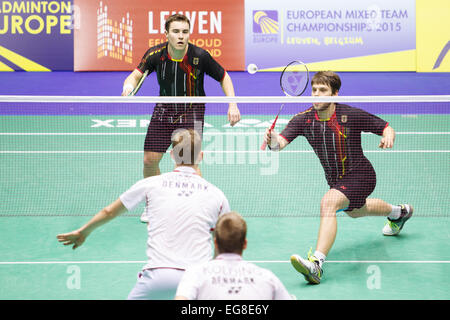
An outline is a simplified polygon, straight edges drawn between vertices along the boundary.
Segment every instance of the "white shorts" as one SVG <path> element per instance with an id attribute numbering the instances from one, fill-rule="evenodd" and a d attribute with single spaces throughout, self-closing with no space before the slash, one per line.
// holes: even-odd
<path id="1" fill-rule="evenodd" d="M 167 268 L 156 268 L 154 269 L 147 269 L 138 273 L 138 279 L 134 287 L 129 294 L 127 300 L 170 300 L 174 299 L 178 284 L 179 283 L 184 272 L 184 270 Z"/>

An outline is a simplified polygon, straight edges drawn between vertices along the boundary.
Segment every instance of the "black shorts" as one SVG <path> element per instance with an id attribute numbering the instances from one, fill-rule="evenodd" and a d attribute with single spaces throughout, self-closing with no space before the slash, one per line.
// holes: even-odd
<path id="1" fill-rule="evenodd" d="M 178 105 L 168 104 L 156 104 L 152 117 L 147 130 L 144 145 L 144 151 L 148 151 L 160 153 L 165 153 L 171 144 L 172 134 L 178 129 L 194 129 L 202 136 L 204 122 L 205 104 L 190 104 L 186 106 L 183 104 Z"/>
<path id="2" fill-rule="evenodd" d="M 376 184 L 376 175 L 375 171 L 369 161 L 368 161 L 357 168 L 352 170 L 350 173 L 346 174 L 343 178 L 338 180 L 331 188 L 337 189 L 341 192 L 348 198 L 350 202 L 348 208 L 344 211 L 351 211 L 354 209 L 358 209 L 365 205 L 367 197 L 372 193 L 375 188 Z"/>

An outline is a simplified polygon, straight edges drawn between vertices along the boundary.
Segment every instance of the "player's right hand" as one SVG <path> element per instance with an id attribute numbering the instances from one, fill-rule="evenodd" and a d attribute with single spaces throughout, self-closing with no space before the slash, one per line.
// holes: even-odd
<path id="1" fill-rule="evenodd" d="M 273 128 L 271 131 L 270 127 L 266 129 L 264 137 L 264 141 L 268 144 L 266 145 L 271 145 L 272 140 L 273 141 L 276 142 L 278 139 L 278 133 Z"/>
<path id="2" fill-rule="evenodd" d="M 126 82 L 123 87 L 123 90 L 121 95 L 123 96 L 127 96 L 133 91 L 134 87 L 132 84 Z"/>
<path id="3" fill-rule="evenodd" d="M 122 96 L 128 96 L 132 91 L 133 90 L 129 88 L 125 88 L 127 89 L 124 89 L 121 95 Z"/>

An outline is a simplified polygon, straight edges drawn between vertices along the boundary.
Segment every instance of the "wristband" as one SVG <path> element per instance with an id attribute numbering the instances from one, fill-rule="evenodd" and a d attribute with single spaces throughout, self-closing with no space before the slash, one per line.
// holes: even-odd
<path id="1" fill-rule="evenodd" d="M 269 143 L 268 145 L 267 143 L 268 148 L 273 151 L 279 151 L 280 149 L 280 145 L 277 141 L 276 146 L 275 144 L 272 148 Z"/>
<path id="2" fill-rule="evenodd" d="M 124 92 L 128 89 L 131 89 L 131 91 L 135 89 L 134 88 L 131 84 L 127 83 L 128 84 L 124 84 L 123 88 L 123 92 Z"/>

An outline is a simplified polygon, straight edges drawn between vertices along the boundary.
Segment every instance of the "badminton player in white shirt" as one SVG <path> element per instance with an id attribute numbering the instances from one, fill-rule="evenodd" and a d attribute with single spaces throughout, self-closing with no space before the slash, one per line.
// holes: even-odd
<path id="1" fill-rule="evenodd" d="M 216 226 L 214 240 L 217 256 L 214 260 L 189 267 L 184 274 L 178 286 L 175 299 L 180 300 L 291 300 L 292 298 L 280 280 L 270 270 L 259 267 L 242 259 L 242 253 L 247 245 L 246 234 L 247 228 L 245 220 L 236 212 L 231 212 L 220 216 Z"/>
<path id="2" fill-rule="evenodd" d="M 178 283 L 186 268 L 191 265 L 208 261 L 213 258 L 213 249 L 211 232 L 214 228 L 219 215 L 230 211 L 229 203 L 223 192 L 197 174 L 199 162 L 202 160 L 201 141 L 200 135 L 194 129 L 183 129 L 173 134 L 171 156 L 175 163 L 175 171 L 141 180 L 124 193 L 115 201 L 96 214 L 89 222 L 79 229 L 69 233 L 57 235 L 57 239 L 65 245 L 73 245 L 73 249 L 79 247 L 93 230 L 124 212 L 135 208 L 144 200 L 149 221 L 147 226 L 148 232 L 147 251 L 148 261 L 138 276 L 137 283 L 130 293 L 127 299 L 173 299 L 175 294 Z"/>

